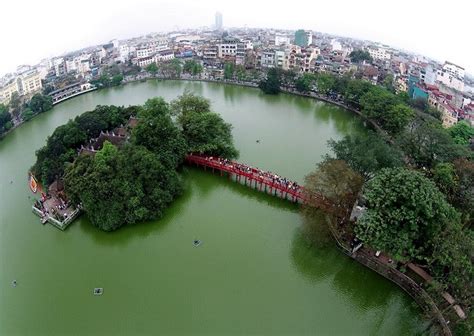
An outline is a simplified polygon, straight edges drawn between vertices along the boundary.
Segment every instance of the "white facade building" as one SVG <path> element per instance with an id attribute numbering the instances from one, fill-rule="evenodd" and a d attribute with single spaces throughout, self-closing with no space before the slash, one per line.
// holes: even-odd
<path id="1" fill-rule="evenodd" d="M 446 61 L 443 66 L 443 67 L 442 71 L 450 74 L 457 77 L 462 80 L 464 79 L 465 73 L 465 69 L 453 63 Z"/>
<path id="2" fill-rule="evenodd" d="M 287 45 L 290 44 L 290 37 L 283 35 L 276 34 L 275 36 L 275 40 L 274 44 L 277 46 L 283 45 Z"/>
<path id="3" fill-rule="evenodd" d="M 390 60 L 391 58 L 391 54 L 387 49 L 378 47 L 380 48 L 368 48 L 367 50 L 373 59 L 378 60 Z"/>

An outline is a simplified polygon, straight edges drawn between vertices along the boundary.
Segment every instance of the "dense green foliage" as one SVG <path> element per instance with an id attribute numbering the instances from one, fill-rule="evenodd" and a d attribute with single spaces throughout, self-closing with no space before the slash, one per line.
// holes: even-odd
<path id="1" fill-rule="evenodd" d="M 299 77 L 295 80 L 295 88 L 300 92 L 306 93 L 310 91 L 316 80 L 316 76 L 312 74 L 306 74 L 306 73 Z"/>
<path id="2" fill-rule="evenodd" d="M 45 95 L 39 94 L 35 94 L 31 99 L 28 105 L 31 110 L 34 114 L 37 114 L 45 112 L 51 109 L 52 109 L 53 105 L 52 97 Z"/>
<path id="3" fill-rule="evenodd" d="M 92 111 L 86 112 L 65 124 L 56 128 L 52 135 L 48 137 L 46 145 L 36 152 L 37 160 L 31 170 L 35 175 L 44 185 L 48 185 L 64 173 L 65 164 L 74 160 L 77 155 L 77 150 L 90 139 L 98 136 L 101 131 L 110 130 L 126 122 L 129 117 L 136 112 L 136 108 L 132 107 L 126 108 L 111 106 L 99 106 Z"/>
<path id="4" fill-rule="evenodd" d="M 353 170 L 345 161 L 332 159 L 329 158 L 318 164 L 316 170 L 312 172 L 305 177 L 305 187 L 304 191 L 307 198 L 313 200 L 308 203 L 309 206 L 318 207 L 328 211 L 334 218 L 339 219 L 337 223 L 342 224 L 339 220 L 344 218 L 350 213 L 357 196 L 361 189 L 364 181 L 362 176 Z"/>
<path id="5" fill-rule="evenodd" d="M 417 167 L 432 169 L 437 163 L 444 162 L 451 162 L 457 158 L 470 157 L 473 155 L 466 146 L 456 144 L 446 129 L 443 128 L 440 122 L 432 119 L 425 120 L 417 118 L 398 136 L 397 141 L 402 149 L 409 158 L 411 163 Z"/>
<path id="6" fill-rule="evenodd" d="M 80 202 L 92 223 L 92 224 L 105 231 L 115 230 L 124 225 L 132 224 L 162 217 L 165 209 L 182 191 L 182 183 L 175 170 L 166 168 L 162 163 L 159 156 L 141 146 L 128 145 L 119 150 L 107 141 L 101 150 L 94 156 L 80 156 L 67 171 L 65 178 L 65 185 L 68 195 L 76 202 Z"/>
<path id="7" fill-rule="evenodd" d="M 206 155 L 223 157 L 231 159 L 238 157 L 238 152 L 235 148 L 233 143 L 231 130 L 232 126 L 224 121 L 218 114 L 210 112 L 206 112 L 204 113 L 190 113 L 183 118 L 182 127 L 184 137 L 188 146 L 188 150 L 193 153 L 206 154 Z"/>
<path id="8" fill-rule="evenodd" d="M 143 106 L 132 106 L 127 108 L 111 106 L 99 106 L 93 111 L 87 112 L 70 121 L 65 125 L 58 127 L 48 139 L 46 146 L 37 152 L 37 161 L 32 169 L 36 176 L 47 185 L 57 178 L 64 176 L 66 192 L 73 202 L 82 204 L 83 208 L 94 225 L 105 231 L 115 230 L 122 226 L 161 217 L 165 209 L 181 192 L 183 187 L 177 171 L 188 152 L 193 152 L 230 158 L 236 157 L 238 153 L 232 143 L 231 125 L 224 122 L 220 116 L 210 111 L 209 100 L 186 93 L 170 105 L 161 98 L 148 99 Z M 77 157 L 77 149 L 91 138 L 95 138 L 104 130 L 110 130 L 125 123 L 131 115 L 138 116 L 138 124 L 129 130 L 131 137 L 121 147 L 117 147 L 106 141 L 95 155 L 84 154 Z"/>
<path id="9" fill-rule="evenodd" d="M 360 97 L 360 101 L 359 102 L 364 115 L 376 121 L 386 130 L 390 133 L 397 133 L 403 130 L 404 128 L 414 116 L 413 110 L 409 107 L 401 102 L 396 95 L 383 88 L 376 86 L 372 86 L 367 93 Z"/>
<path id="10" fill-rule="evenodd" d="M 145 67 L 145 70 L 149 72 L 150 74 L 155 75 L 157 74 L 155 73 L 157 73 L 159 69 L 156 63 L 152 62 L 154 63 L 152 63 Z"/>
<path id="11" fill-rule="evenodd" d="M 182 163 L 188 150 L 186 142 L 182 134 L 178 128 L 173 122 L 171 116 L 168 105 L 162 98 L 154 98 L 147 101 L 139 114 L 140 122 L 133 130 L 133 137 L 132 142 L 137 145 L 143 146 L 150 151 L 157 155 L 161 163 L 168 169 L 173 170 Z"/>
<path id="12" fill-rule="evenodd" d="M 224 79 L 231 79 L 234 77 L 235 67 L 233 62 L 226 62 L 224 65 Z"/>
<path id="13" fill-rule="evenodd" d="M 0 104 L 0 135 L 1 135 L 10 129 L 13 125 L 11 121 L 12 118 L 9 112 L 7 107 L 6 107 L 2 104 Z"/>
<path id="14" fill-rule="evenodd" d="M 361 134 L 346 137 L 339 141 L 330 140 L 328 144 L 334 153 L 337 159 L 343 160 L 349 164 L 352 169 L 356 171 L 367 179 L 372 178 L 376 172 L 383 168 L 389 168 L 398 167 L 403 165 L 403 155 L 401 151 L 389 145 L 382 139 L 374 133 L 369 133 L 365 135 Z"/>
<path id="15" fill-rule="evenodd" d="M 454 140 L 454 142 L 458 144 L 465 145 L 469 144 L 471 139 L 474 139 L 474 127 L 470 126 L 466 121 L 460 121 L 448 129 L 448 131 L 451 136 Z"/>
<path id="16" fill-rule="evenodd" d="M 194 60 L 186 60 L 183 66 L 183 72 L 192 74 L 194 76 L 199 74 L 202 73 L 203 69 L 203 66 Z"/>
<path id="17" fill-rule="evenodd" d="M 210 104 L 208 100 L 204 98 L 195 96 L 187 92 L 171 103 L 171 110 L 173 114 L 177 119 L 182 129 L 182 133 L 186 141 L 189 152 L 229 158 L 235 158 L 239 155 L 234 145 L 231 132 L 232 126 L 224 121 L 219 115 L 210 111 Z"/>
<path id="18" fill-rule="evenodd" d="M 436 240 L 448 226 L 458 221 L 458 214 L 446 201 L 443 194 L 437 189 L 434 183 L 420 173 L 402 168 L 387 168 L 382 170 L 371 180 L 367 183 L 364 193 L 367 203 L 367 211 L 359 221 L 356 230 L 359 237 L 374 248 L 385 251 L 397 260 L 419 260 L 425 262 L 431 258 L 435 247 Z"/>
<path id="19" fill-rule="evenodd" d="M 355 63 L 359 63 L 365 60 L 365 61 L 372 62 L 373 60 L 371 56 L 368 51 L 362 50 L 358 49 L 360 50 L 355 50 L 350 53 L 349 56 L 351 60 L 351 62 Z"/>
<path id="20" fill-rule="evenodd" d="M 274 68 L 270 68 L 266 74 L 266 78 L 259 83 L 259 87 L 264 93 L 269 94 L 278 94 L 280 91 L 281 80 L 279 70 Z"/>

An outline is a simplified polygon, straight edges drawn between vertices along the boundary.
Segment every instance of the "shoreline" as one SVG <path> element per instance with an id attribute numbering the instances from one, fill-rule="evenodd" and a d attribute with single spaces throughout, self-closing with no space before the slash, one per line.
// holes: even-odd
<path id="1" fill-rule="evenodd" d="M 332 100 L 321 95 L 303 93 L 283 87 L 280 91 L 285 94 L 293 95 L 317 100 L 340 107 L 354 113 L 364 120 L 364 122 L 368 122 L 380 135 L 387 139 L 388 135 L 372 120 L 367 118 L 358 110 L 348 106 L 340 102 Z M 251 82 L 236 81 L 192 78 L 175 78 L 153 77 L 146 77 L 144 78 L 127 80 L 115 87 L 125 86 L 130 83 L 143 82 L 147 82 L 148 80 L 175 81 L 179 81 L 202 82 L 222 84 L 253 88 L 258 89 L 258 84 Z M 94 88 L 77 93 L 53 103 L 53 108 L 63 102 L 81 95 L 89 93 L 93 91 L 98 91 L 104 88 Z M 37 114 L 30 119 L 17 124 L 0 136 L 0 142 L 11 132 L 25 123 L 31 121 L 40 114 Z M 109 89 L 113 87 L 108 87 L 105 89 Z M 50 112 L 47 111 L 43 113 Z"/>

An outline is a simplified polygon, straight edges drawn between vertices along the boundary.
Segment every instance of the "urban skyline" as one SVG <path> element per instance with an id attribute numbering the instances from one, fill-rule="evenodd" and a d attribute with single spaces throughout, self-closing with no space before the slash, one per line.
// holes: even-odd
<path id="1" fill-rule="evenodd" d="M 3 45 L 7 45 L 15 51 L 15 56 L 4 54 L 0 66 L 0 74 L 11 72 L 20 64 L 33 64 L 46 57 L 51 57 L 92 45 L 96 45 L 116 38 L 124 39 L 157 31 L 167 32 L 181 28 L 195 28 L 215 22 L 213 14 L 217 10 L 225 15 L 225 27 L 255 27 L 296 30 L 301 28 L 335 35 L 369 40 L 386 44 L 431 58 L 441 62 L 447 60 L 465 67 L 469 73 L 473 73 L 472 48 L 466 41 L 465 32 L 469 31 L 469 7 L 473 6 L 457 0 L 450 2 L 451 7 L 464 9 L 457 12 L 456 19 L 450 16 L 443 19 L 443 24 L 436 24 L 429 19 L 440 14 L 439 9 L 419 3 L 400 2 L 390 10 L 390 15 L 380 13 L 367 1 L 358 2 L 358 5 L 343 1 L 337 4 L 305 5 L 307 10 L 299 12 L 296 20 L 290 20 L 285 10 L 272 7 L 271 11 L 263 4 L 248 3 L 245 7 L 246 0 L 242 1 L 239 7 L 208 0 L 199 5 L 186 1 L 175 4 L 161 1 L 155 2 L 140 0 L 134 8 L 122 1 L 114 2 L 114 6 L 107 6 L 86 0 L 85 6 L 75 9 L 75 16 L 87 18 L 88 25 L 71 25 L 68 19 L 61 15 L 54 15 L 57 1 L 49 0 L 52 5 L 31 3 L 28 11 L 23 11 L 22 4 L 8 4 L 6 9 L 16 12 L 22 12 L 25 21 L 34 21 L 43 16 L 55 16 L 55 21 L 45 20 L 33 30 L 20 27 L 12 34 L 3 34 L 1 40 Z M 4 31 L 15 25 L 13 16 L 4 18 L 0 23 L 0 27 Z M 176 17 L 184 13 L 193 13 L 186 16 L 186 21 L 176 21 Z M 404 23 L 416 13 L 418 19 L 408 24 Z M 94 11 L 85 10 L 89 2 L 94 4 Z M 158 22 L 155 13 L 158 8 L 160 13 Z M 67 30 L 57 29 L 68 26 Z M 263 15 L 266 11 L 269 15 Z"/>

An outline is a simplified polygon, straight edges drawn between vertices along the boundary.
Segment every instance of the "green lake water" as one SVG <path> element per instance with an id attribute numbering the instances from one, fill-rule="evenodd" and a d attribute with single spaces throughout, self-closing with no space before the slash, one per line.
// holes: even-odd
<path id="1" fill-rule="evenodd" d="M 335 248 L 310 249 L 299 234 L 301 220 L 296 206 L 237 184 L 217 175 L 191 168 L 185 168 L 186 193 L 170 207 L 162 220 L 128 227 L 112 233 L 99 232 L 83 216 L 63 232 L 49 225 L 41 225 L 39 218 L 31 212 L 32 195 L 27 186 L 27 172 L 35 160 L 35 154 L 56 127 L 99 104 L 134 105 L 156 96 L 171 100 L 187 89 L 210 99 L 214 110 L 232 124 L 236 146 L 240 151 L 240 161 L 301 182 L 328 151 L 327 140 L 364 130 L 361 120 L 349 112 L 321 102 L 291 95 L 266 96 L 256 89 L 206 83 L 170 81 L 149 81 L 91 93 L 69 100 L 18 128 L 0 142 L 0 335 L 412 335 L 423 328 L 424 321 L 418 308 L 408 296 L 395 285 L 346 257 Z M 103 296 L 92 296 L 93 287 L 104 287 Z M 202 246 L 193 247 L 193 239 L 202 239 Z M 10 283 L 17 279 L 16 288 Z"/>

